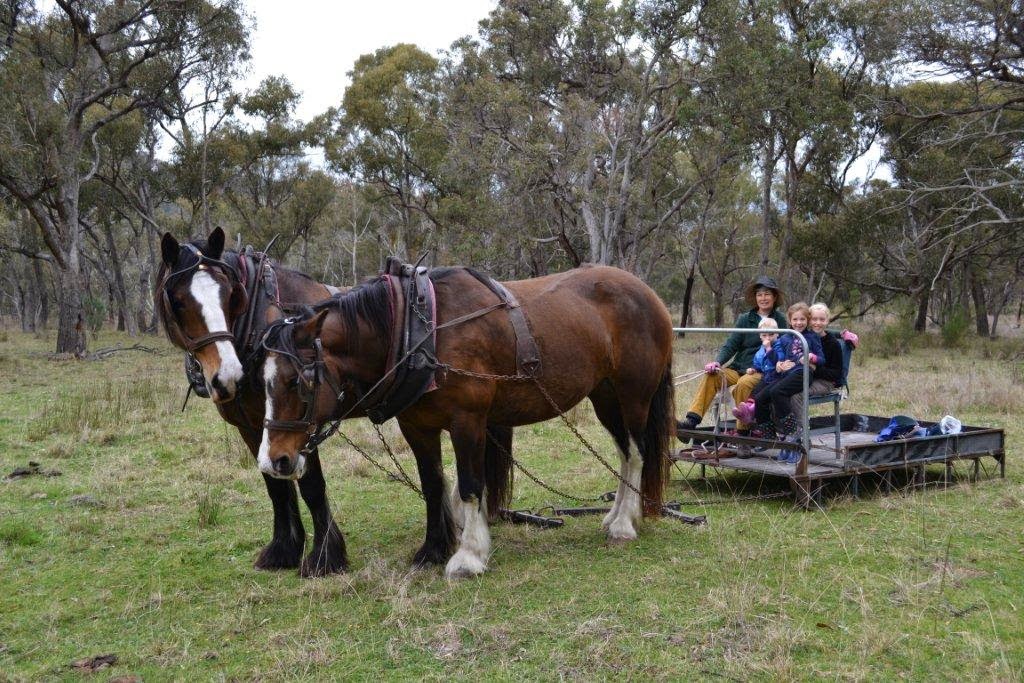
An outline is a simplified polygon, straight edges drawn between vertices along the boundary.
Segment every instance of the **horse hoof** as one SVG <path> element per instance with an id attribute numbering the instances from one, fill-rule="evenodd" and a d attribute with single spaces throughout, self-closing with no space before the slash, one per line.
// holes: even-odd
<path id="1" fill-rule="evenodd" d="M 316 578 L 346 572 L 348 568 L 346 557 L 315 560 L 313 554 L 304 559 L 300 568 L 300 576 L 303 578 Z"/>
<path id="2" fill-rule="evenodd" d="M 300 566 L 302 551 L 302 545 L 296 546 L 272 541 L 260 551 L 254 563 L 255 569 L 274 571 L 272 570 L 294 569 Z"/>
<path id="3" fill-rule="evenodd" d="M 450 557 L 450 553 L 438 548 L 428 548 L 424 546 L 419 549 L 413 556 L 412 564 L 413 568 L 422 569 L 432 566 L 444 565 Z"/>
<path id="4" fill-rule="evenodd" d="M 637 539 L 637 534 L 632 525 L 619 523 L 613 523 L 608 530 L 608 543 L 612 545 L 622 545 L 627 544 Z"/>
<path id="5" fill-rule="evenodd" d="M 482 574 L 486 569 L 486 565 L 476 557 L 464 552 L 460 551 L 449 560 L 446 566 L 445 573 L 446 578 L 451 579 L 456 579 L 473 578 Z"/>

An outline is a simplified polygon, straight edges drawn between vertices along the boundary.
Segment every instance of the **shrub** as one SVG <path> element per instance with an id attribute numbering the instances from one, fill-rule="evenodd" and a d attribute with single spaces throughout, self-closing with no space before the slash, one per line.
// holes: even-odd
<path id="1" fill-rule="evenodd" d="M 83 302 L 84 313 L 87 325 L 90 331 L 95 335 L 100 331 L 106 318 L 106 304 L 102 299 L 91 296 L 86 296 Z"/>
<path id="2" fill-rule="evenodd" d="M 959 347 L 964 343 L 970 324 L 969 320 L 962 310 L 955 310 L 949 317 L 941 327 L 941 335 L 944 347 L 951 348 Z"/>
<path id="3" fill-rule="evenodd" d="M 887 358 L 905 353 L 915 346 L 920 335 L 913 329 L 913 325 L 906 319 L 901 319 L 896 322 L 886 325 L 879 334 L 870 336 L 866 340 L 869 354 Z"/>

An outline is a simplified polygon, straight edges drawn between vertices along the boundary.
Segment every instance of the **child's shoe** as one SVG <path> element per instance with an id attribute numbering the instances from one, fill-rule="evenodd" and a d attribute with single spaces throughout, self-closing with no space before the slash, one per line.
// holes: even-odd
<path id="1" fill-rule="evenodd" d="M 749 424 L 754 422 L 755 403 L 753 399 L 749 399 L 733 408 L 732 413 L 740 423 Z"/>
<path id="2" fill-rule="evenodd" d="M 800 462 L 801 456 L 801 451 L 795 449 L 785 448 L 779 452 L 775 458 L 778 462 L 792 464 L 796 464 Z M 785 442 L 794 444 L 798 444 L 802 440 L 799 428 L 796 432 L 785 437 Z"/>
<path id="3" fill-rule="evenodd" d="M 770 421 L 757 424 L 755 428 L 751 430 L 750 435 L 752 437 L 767 440 L 774 440 L 778 437 L 774 426 Z M 753 448 L 755 453 L 764 453 L 769 447 L 761 444 Z"/>

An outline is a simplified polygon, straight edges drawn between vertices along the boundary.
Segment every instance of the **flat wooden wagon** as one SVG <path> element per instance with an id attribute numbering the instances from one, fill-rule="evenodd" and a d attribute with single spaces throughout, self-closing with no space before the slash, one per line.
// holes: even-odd
<path id="1" fill-rule="evenodd" d="M 780 463 L 772 459 L 784 444 L 716 432 L 713 427 L 679 431 L 679 436 L 693 439 L 691 445 L 676 452 L 673 457 L 677 461 L 699 464 L 702 477 L 707 467 L 748 472 L 788 479 L 797 503 L 805 508 L 821 506 L 823 489 L 829 481 L 846 480 L 849 492 L 858 497 L 863 477 L 870 475 L 880 481 L 882 486 L 892 489 L 894 472 L 905 472 L 914 484 L 924 485 L 926 466 L 940 464 L 945 467 L 943 482 L 949 485 L 957 461 L 969 461 L 972 479 L 978 479 L 981 458 L 994 458 L 1000 477 L 1005 477 L 1004 433 L 1002 429 L 963 425 L 961 433 L 896 439 L 876 443 L 878 433 L 889 424 L 890 418 L 846 413 L 839 415 L 840 432 L 837 439 L 831 432 L 834 416 L 810 417 L 811 435 L 808 452 L 801 444 L 785 444 L 785 448 L 798 451 L 802 456 L 797 464 Z M 936 423 L 917 421 L 922 427 L 929 427 Z M 768 448 L 762 452 L 754 451 L 759 446 Z"/>

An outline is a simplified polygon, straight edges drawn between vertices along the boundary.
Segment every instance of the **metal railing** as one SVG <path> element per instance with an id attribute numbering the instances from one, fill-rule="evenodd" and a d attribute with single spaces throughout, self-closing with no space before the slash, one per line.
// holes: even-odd
<path id="1" fill-rule="evenodd" d="M 673 328 L 674 333 L 721 333 L 760 334 L 765 333 L 780 334 L 791 333 L 795 334 L 802 344 L 804 360 L 802 378 L 803 408 L 801 418 L 802 433 L 801 438 L 803 449 L 803 453 L 796 469 L 797 474 L 806 474 L 806 470 L 810 452 L 809 415 L 809 365 L 806 361 L 809 353 L 809 346 L 803 334 L 789 328 L 731 328 L 709 328 L 688 327 L 684 328 Z M 717 432 L 717 419 L 716 421 L 716 434 Z"/>

